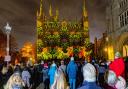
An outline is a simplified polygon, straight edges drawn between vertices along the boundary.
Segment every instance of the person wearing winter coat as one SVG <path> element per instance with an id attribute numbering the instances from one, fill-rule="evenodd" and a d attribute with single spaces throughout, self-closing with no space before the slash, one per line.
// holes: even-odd
<path id="1" fill-rule="evenodd" d="M 4 88 L 5 89 L 24 89 L 22 88 L 26 85 L 25 84 L 20 75 L 21 74 L 17 72 L 17 73 L 12 74 Z"/>
<path id="2" fill-rule="evenodd" d="M 88 63 L 84 65 L 83 69 L 83 73 L 84 81 L 81 87 L 77 89 L 101 89 L 101 87 L 96 84 L 96 70 L 94 66 L 92 64 Z"/>
<path id="3" fill-rule="evenodd" d="M 75 89 L 76 85 L 76 80 L 78 68 L 75 62 L 74 61 L 74 57 L 71 57 L 71 61 L 69 63 L 67 67 L 67 73 L 69 80 L 70 85 L 70 89 Z"/>
<path id="4" fill-rule="evenodd" d="M 48 74 L 50 78 L 50 86 L 54 83 L 54 79 L 55 73 L 57 69 L 57 67 L 55 63 L 53 61 L 53 64 L 52 64 L 48 73 Z"/>
<path id="5" fill-rule="evenodd" d="M 25 83 L 26 87 L 28 87 L 29 89 L 30 85 L 30 80 L 31 76 L 28 70 L 26 69 L 28 68 L 24 68 L 24 70 L 22 72 L 22 78 Z"/>
<path id="6" fill-rule="evenodd" d="M 123 57 L 122 59 L 120 53 L 118 52 L 116 52 L 114 61 L 111 63 L 110 62 L 109 69 L 110 70 L 111 70 L 115 72 L 117 77 L 120 76 L 125 77 L 125 65 Z"/>
<path id="7" fill-rule="evenodd" d="M 125 79 L 121 76 L 119 76 L 117 77 L 115 72 L 111 70 L 109 70 L 108 73 L 107 80 L 106 78 L 107 82 L 106 80 L 107 83 L 104 87 L 104 89 L 125 89 L 126 87 L 126 83 Z"/>
<path id="8" fill-rule="evenodd" d="M 44 89 L 49 89 L 49 78 L 48 74 L 49 68 L 48 70 L 48 65 L 49 64 L 45 63 L 43 69 L 42 68 L 43 77 Z"/>

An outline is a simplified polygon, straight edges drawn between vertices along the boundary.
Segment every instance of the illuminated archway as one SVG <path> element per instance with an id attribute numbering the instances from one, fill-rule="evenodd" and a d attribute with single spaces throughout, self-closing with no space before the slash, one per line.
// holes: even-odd
<path id="1" fill-rule="evenodd" d="M 128 56 L 128 32 L 126 32 L 119 36 L 120 37 L 116 40 L 118 40 L 116 50 L 120 52 L 121 54 L 122 52 L 123 57 Z"/>

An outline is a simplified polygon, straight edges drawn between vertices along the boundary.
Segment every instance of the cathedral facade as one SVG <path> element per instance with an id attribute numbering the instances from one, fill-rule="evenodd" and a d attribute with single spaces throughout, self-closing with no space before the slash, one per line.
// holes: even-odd
<path id="1" fill-rule="evenodd" d="M 51 48 L 49 49 L 53 48 L 58 47 L 62 48 L 63 51 L 67 49 L 69 47 L 85 47 L 89 42 L 89 36 L 88 21 L 88 17 L 85 5 L 85 1 L 83 7 L 80 9 L 83 9 L 82 16 L 82 17 L 80 21 L 73 21 L 59 20 L 59 12 L 58 10 L 54 11 L 56 12 L 55 16 L 52 12 L 53 12 L 52 6 L 50 4 L 49 9 L 49 14 L 47 17 L 46 15 L 43 11 L 43 4 L 42 0 L 41 0 L 40 5 L 40 9 L 41 10 L 37 11 L 37 39 L 38 37 L 37 44 L 37 53 L 43 52 L 42 51 L 42 49 L 45 48 Z"/>

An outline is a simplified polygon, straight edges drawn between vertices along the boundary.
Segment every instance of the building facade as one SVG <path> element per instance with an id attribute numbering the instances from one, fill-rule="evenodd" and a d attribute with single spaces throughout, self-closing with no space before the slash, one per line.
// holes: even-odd
<path id="1" fill-rule="evenodd" d="M 41 10 L 37 11 L 37 36 L 38 40 L 37 41 L 37 54 L 41 54 L 43 48 L 46 48 L 54 50 L 57 46 L 58 47 L 62 48 L 63 51 L 67 49 L 69 47 L 85 47 L 85 45 L 89 43 L 89 36 L 88 21 L 88 17 L 85 5 L 85 1 L 82 8 L 81 6 L 81 9 L 84 11 L 80 14 L 82 14 L 82 17 L 80 21 L 73 21 L 63 20 L 59 20 L 59 10 L 57 9 L 55 10 L 55 14 L 53 14 L 53 9 L 51 5 L 49 7 L 49 14 L 47 17 L 43 10 L 43 4 L 42 0 L 41 0 L 40 5 L 40 9 Z"/>
<path id="2" fill-rule="evenodd" d="M 112 49 L 109 49 L 110 51 L 112 50 L 113 50 L 112 53 L 113 51 L 113 55 L 116 51 L 118 51 L 124 56 L 122 57 L 128 56 L 128 0 L 109 0 L 108 5 L 106 9 L 106 17 L 107 33 L 107 38 L 106 42 L 109 44 L 107 46 Z M 110 54 L 109 52 L 108 50 L 108 54 Z"/>

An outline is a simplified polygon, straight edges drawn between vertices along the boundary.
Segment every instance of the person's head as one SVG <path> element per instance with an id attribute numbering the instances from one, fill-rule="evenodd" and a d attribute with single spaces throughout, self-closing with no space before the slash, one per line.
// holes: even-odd
<path id="1" fill-rule="evenodd" d="M 70 57 L 72 58 L 69 60 L 74 61 L 74 57 Z"/>
<path id="2" fill-rule="evenodd" d="M 16 84 L 20 84 L 22 80 L 19 73 L 14 73 L 12 76 L 12 82 Z"/>
<path id="3" fill-rule="evenodd" d="M 122 55 L 118 52 L 116 52 L 115 55 L 115 59 L 122 57 L 120 56 Z"/>
<path id="4" fill-rule="evenodd" d="M 24 83 L 19 73 L 18 72 L 13 74 L 12 74 L 7 83 L 5 87 L 7 88 L 5 89 L 12 89 L 12 86 L 15 85 L 24 86 Z"/>
<path id="5" fill-rule="evenodd" d="M 126 87 L 126 82 L 124 78 L 120 76 L 119 76 L 115 86 L 117 89 L 125 89 Z"/>
<path id="6" fill-rule="evenodd" d="M 92 64 L 88 63 L 84 65 L 83 70 L 84 81 L 91 82 L 95 82 L 96 80 L 96 70 L 94 66 Z"/>
<path id="7" fill-rule="evenodd" d="M 44 63 L 44 68 L 48 68 L 48 64 L 46 63 Z"/>
<path id="8" fill-rule="evenodd" d="M 115 73 L 111 70 L 109 70 L 108 73 L 107 80 L 107 84 L 111 86 L 114 86 L 116 84 L 117 78 Z"/>
<path id="9" fill-rule="evenodd" d="M 64 65 L 64 61 L 61 61 L 61 65 Z"/>

